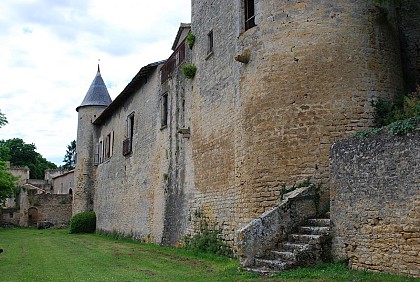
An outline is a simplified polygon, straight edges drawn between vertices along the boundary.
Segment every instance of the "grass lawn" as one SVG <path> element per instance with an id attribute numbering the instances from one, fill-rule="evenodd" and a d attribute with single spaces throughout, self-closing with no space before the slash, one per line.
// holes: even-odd
<path id="1" fill-rule="evenodd" d="M 41 230 L 16 228 L 18 229 L 0 229 L 0 246 L 4 251 L 0 256 L 0 281 L 184 281 L 329 281 L 420 281 L 420 279 L 412 279 L 389 275 L 363 272 L 351 271 L 337 264 L 323 264 L 317 267 L 287 271 L 274 277 L 261 277 L 257 275 L 239 270 L 239 264 L 237 260 L 202 254 L 196 254 L 191 251 L 167 248 L 124 240 L 115 240 L 109 237 L 93 234 L 76 235 L 68 233 L 68 230 Z"/>

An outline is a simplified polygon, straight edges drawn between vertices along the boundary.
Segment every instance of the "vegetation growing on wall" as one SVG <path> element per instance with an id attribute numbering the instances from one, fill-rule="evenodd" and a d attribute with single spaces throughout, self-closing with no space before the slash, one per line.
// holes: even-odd
<path id="1" fill-rule="evenodd" d="M 196 38 L 194 34 L 190 32 L 186 37 L 186 42 L 190 49 L 192 49 L 193 45 L 194 46 Z"/>
<path id="2" fill-rule="evenodd" d="M 355 137 L 360 138 L 364 138 L 373 136 L 385 129 L 393 135 L 402 135 L 417 129 L 420 122 L 420 88 L 418 85 L 415 91 L 407 95 L 399 95 L 393 101 L 380 99 L 373 104 L 375 112 L 374 113 L 374 122 L 375 128 L 355 133 Z"/>
<path id="3" fill-rule="evenodd" d="M 417 90 L 407 95 L 399 95 L 392 101 L 380 99 L 374 103 L 375 112 L 374 117 L 374 121 L 375 127 L 382 127 L 390 124 L 394 122 L 411 118 L 418 116 L 420 116 L 420 86 L 417 86 Z"/>
<path id="4" fill-rule="evenodd" d="M 197 69 L 197 67 L 195 65 L 191 64 L 184 64 L 181 68 L 181 69 L 183 73 L 186 78 L 191 79 L 195 76 Z"/>
<path id="5" fill-rule="evenodd" d="M 300 183 L 296 183 L 291 187 L 287 188 L 284 184 L 281 188 L 280 191 L 280 200 L 282 200 L 284 199 L 284 195 L 295 190 L 299 188 L 307 187 L 311 185 L 311 183 L 310 178 L 308 178 L 306 179 Z"/>
<path id="6" fill-rule="evenodd" d="M 77 214 L 73 216 L 70 222 L 70 233 L 94 233 L 96 229 L 96 216 L 95 212 L 91 211 L 87 212 L 82 212 Z"/>
<path id="7" fill-rule="evenodd" d="M 189 236 L 184 237 L 185 248 L 195 251 L 200 252 L 210 253 L 222 256 L 233 257 L 233 253 L 229 246 L 220 238 L 221 233 L 221 229 L 217 228 L 217 224 L 216 223 L 212 229 L 209 223 L 201 211 L 196 211 L 194 215 L 198 222 L 199 228 L 199 232 L 192 236 L 188 235 Z"/>

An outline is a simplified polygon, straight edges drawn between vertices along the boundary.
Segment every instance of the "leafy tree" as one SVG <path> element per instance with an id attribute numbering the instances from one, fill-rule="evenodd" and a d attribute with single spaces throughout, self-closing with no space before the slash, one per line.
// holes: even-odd
<path id="1" fill-rule="evenodd" d="M 62 168 L 67 169 L 74 169 L 75 165 L 76 146 L 76 142 L 74 139 L 73 142 L 72 140 L 68 146 L 67 144 L 67 147 L 66 154 L 65 154 L 63 162 L 65 163 L 62 167 Z"/>
<path id="2" fill-rule="evenodd" d="M 33 144 L 26 144 L 21 138 L 15 138 L 4 141 L 5 140 L 0 140 L 0 160 L 5 161 L 9 161 L 15 166 L 27 166 L 30 170 L 30 178 L 35 179 L 44 179 L 44 171 L 47 169 L 55 169 L 58 167 L 53 163 L 48 161 L 39 154 L 36 150 L 36 146 Z"/>
<path id="3" fill-rule="evenodd" d="M 0 161 L 0 206 L 2 206 L 5 200 L 13 194 L 15 189 L 17 189 L 18 185 L 17 184 L 18 177 L 15 176 L 11 173 L 6 170 L 6 162 L 2 161 Z"/>
<path id="4" fill-rule="evenodd" d="M 0 128 L 8 123 L 8 122 L 5 115 L 0 111 Z"/>

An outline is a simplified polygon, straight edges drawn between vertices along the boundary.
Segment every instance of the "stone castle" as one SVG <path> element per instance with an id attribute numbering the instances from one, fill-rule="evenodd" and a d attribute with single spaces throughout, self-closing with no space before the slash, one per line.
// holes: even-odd
<path id="1" fill-rule="evenodd" d="M 112 102 L 99 69 L 82 103 L 78 108 L 77 158 L 73 196 L 73 214 L 93 209 L 97 216 L 97 229 L 106 232 L 115 232 L 160 244 L 174 245 L 196 230 L 197 217 L 203 217 L 215 228 L 220 228 L 224 239 L 235 248 L 237 244 L 237 231 L 279 203 L 281 190 L 309 178 L 320 187 L 320 207 L 327 208 L 329 202 L 330 176 L 329 149 L 334 142 L 349 137 L 355 132 L 372 126 L 374 101 L 410 91 L 420 80 L 420 1 L 403 0 L 401 6 L 364 0 L 343 0 L 331 1 L 265 0 L 225 1 L 193 0 L 191 24 L 181 24 L 172 47 L 174 52 L 167 60 L 152 63 L 141 68 L 124 90 Z M 181 68 L 192 65 L 197 68 L 193 78 L 185 78 Z M 195 35 L 195 43 L 185 39 L 188 33 Z"/>

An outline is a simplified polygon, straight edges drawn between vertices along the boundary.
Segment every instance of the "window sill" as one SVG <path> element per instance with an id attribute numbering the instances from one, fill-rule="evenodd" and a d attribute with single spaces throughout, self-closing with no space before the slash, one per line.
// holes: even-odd
<path id="1" fill-rule="evenodd" d="M 205 60 L 207 60 L 213 56 L 214 54 L 214 53 L 212 50 L 210 53 L 209 52 L 205 58 Z"/>
<path id="2" fill-rule="evenodd" d="M 163 127 L 162 125 L 160 129 L 161 131 L 167 128 L 169 126 L 166 125 L 163 125 Z"/>
<path id="3" fill-rule="evenodd" d="M 96 164 L 96 166 L 101 166 L 99 165 L 105 164 L 109 162 L 110 162 L 111 157 L 109 158 L 108 158 L 99 163 Z"/>

